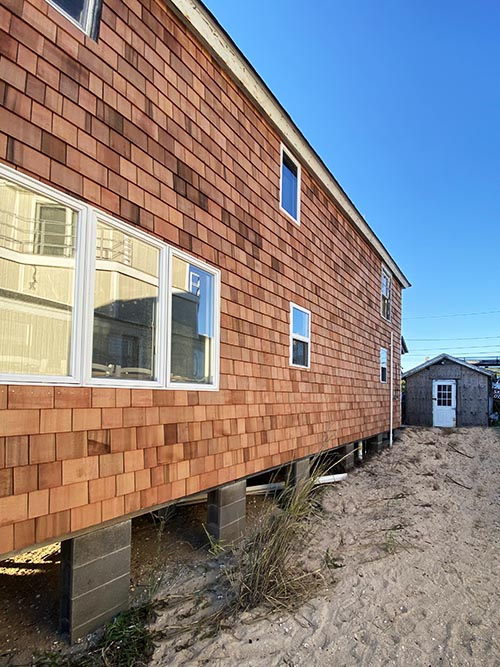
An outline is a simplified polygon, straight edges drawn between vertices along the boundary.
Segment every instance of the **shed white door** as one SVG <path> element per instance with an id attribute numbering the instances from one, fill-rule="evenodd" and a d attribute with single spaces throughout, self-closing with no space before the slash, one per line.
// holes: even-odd
<path id="1" fill-rule="evenodd" d="M 433 380 L 433 425 L 440 427 L 452 427 L 456 426 L 456 380 Z"/>

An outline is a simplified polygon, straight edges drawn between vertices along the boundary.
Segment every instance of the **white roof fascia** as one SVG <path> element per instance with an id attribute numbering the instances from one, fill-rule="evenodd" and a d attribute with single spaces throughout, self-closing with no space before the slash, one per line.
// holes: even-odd
<path id="1" fill-rule="evenodd" d="M 287 113 L 258 74 L 210 12 L 198 0 L 164 0 L 201 40 L 247 94 L 262 110 L 309 172 L 314 175 L 364 237 L 365 237 L 404 288 L 410 287 L 410 283 L 401 271 L 386 249 L 314 150 L 304 137 Z"/>
<path id="2" fill-rule="evenodd" d="M 412 369 L 406 372 L 402 376 L 403 379 L 417 373 L 426 368 L 436 364 L 445 359 L 469 369 L 486 375 L 492 378 L 495 374 L 491 371 L 475 366 L 445 353 L 443 353 Z"/>

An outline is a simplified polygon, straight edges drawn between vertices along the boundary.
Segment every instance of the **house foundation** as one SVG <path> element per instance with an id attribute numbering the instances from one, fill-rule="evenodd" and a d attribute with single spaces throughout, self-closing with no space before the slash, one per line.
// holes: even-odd
<path id="1" fill-rule="evenodd" d="M 370 455 L 374 453 L 378 453 L 382 451 L 386 447 L 388 443 L 388 438 L 386 438 L 384 433 L 380 433 L 375 436 L 371 438 L 366 441 L 366 446 L 368 454 Z"/>
<path id="2" fill-rule="evenodd" d="M 299 460 L 295 461 L 291 464 L 291 481 L 294 486 L 298 486 L 304 482 L 309 478 L 310 474 L 310 462 L 309 458 Z"/>
<path id="3" fill-rule="evenodd" d="M 240 539 L 243 534 L 245 528 L 246 512 L 246 480 L 242 480 L 222 486 L 208 493 L 207 502 L 207 528 L 210 534 L 218 541 L 226 543 L 231 543 Z"/>
<path id="4" fill-rule="evenodd" d="M 128 520 L 118 524 L 96 530 L 84 535 L 61 542 L 61 596 L 60 631 L 67 636 L 72 643 L 100 627 L 121 612 L 128 608 L 129 598 L 131 542 L 131 521 Z"/>
<path id="5" fill-rule="evenodd" d="M 355 450 L 357 446 L 355 443 L 351 443 L 339 448 L 338 449 L 341 459 L 338 472 L 342 472 L 346 473 L 354 468 L 355 460 Z"/>

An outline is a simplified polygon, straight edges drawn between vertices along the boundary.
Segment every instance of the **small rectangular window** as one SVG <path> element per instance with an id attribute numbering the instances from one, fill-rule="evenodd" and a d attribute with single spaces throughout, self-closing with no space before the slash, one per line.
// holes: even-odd
<path id="1" fill-rule="evenodd" d="M 385 319 L 390 320 L 391 318 L 392 284 L 392 278 L 389 272 L 383 268 L 382 270 L 381 289 L 381 314 Z"/>
<path id="2" fill-rule="evenodd" d="M 205 267 L 176 254 L 172 254 L 170 350 L 170 381 L 174 383 L 214 385 L 215 371 L 215 354 L 216 276 Z"/>
<path id="3" fill-rule="evenodd" d="M 300 203 L 300 166 L 282 147 L 281 152 L 281 168 L 280 191 L 280 208 L 287 213 L 294 221 L 298 223 L 300 217 L 299 213 Z"/>
<path id="4" fill-rule="evenodd" d="M 101 4 L 101 0 L 49 0 L 50 4 L 54 5 L 58 9 L 75 23 L 94 39 L 97 38 L 97 32 Z"/>
<path id="5" fill-rule="evenodd" d="M 387 382 L 387 348 L 380 348 L 380 382 L 385 383 Z"/>
<path id="6" fill-rule="evenodd" d="M 291 303 L 290 320 L 290 364 L 293 366 L 308 368 L 310 367 L 310 332 L 311 316 L 310 311 Z"/>

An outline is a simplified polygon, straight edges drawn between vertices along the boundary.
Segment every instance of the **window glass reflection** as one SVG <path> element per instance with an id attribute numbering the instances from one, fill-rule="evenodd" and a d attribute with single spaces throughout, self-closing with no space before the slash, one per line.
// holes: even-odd
<path id="1" fill-rule="evenodd" d="M 78 212 L 44 195 L 32 192 L 4 178 L 0 178 L 0 305 L 2 313 L 0 320 L 0 369 L 1 373 L 59 376 L 71 375 L 72 344 L 75 282 L 75 246 Z"/>
<path id="2" fill-rule="evenodd" d="M 171 382 L 211 384 L 214 380 L 214 276 L 179 257 L 173 255 L 172 266 L 171 327 Z"/>
<path id="3" fill-rule="evenodd" d="M 156 319 L 159 290 L 159 249 L 113 226 L 99 222 L 97 226 L 93 337 L 92 377 L 149 380 L 155 379 L 156 334 Z"/>
<path id="4" fill-rule="evenodd" d="M 298 185 L 298 169 L 296 164 L 283 152 L 282 163 L 282 172 L 281 176 L 282 180 L 281 187 L 281 206 L 295 219 L 297 219 Z"/>

